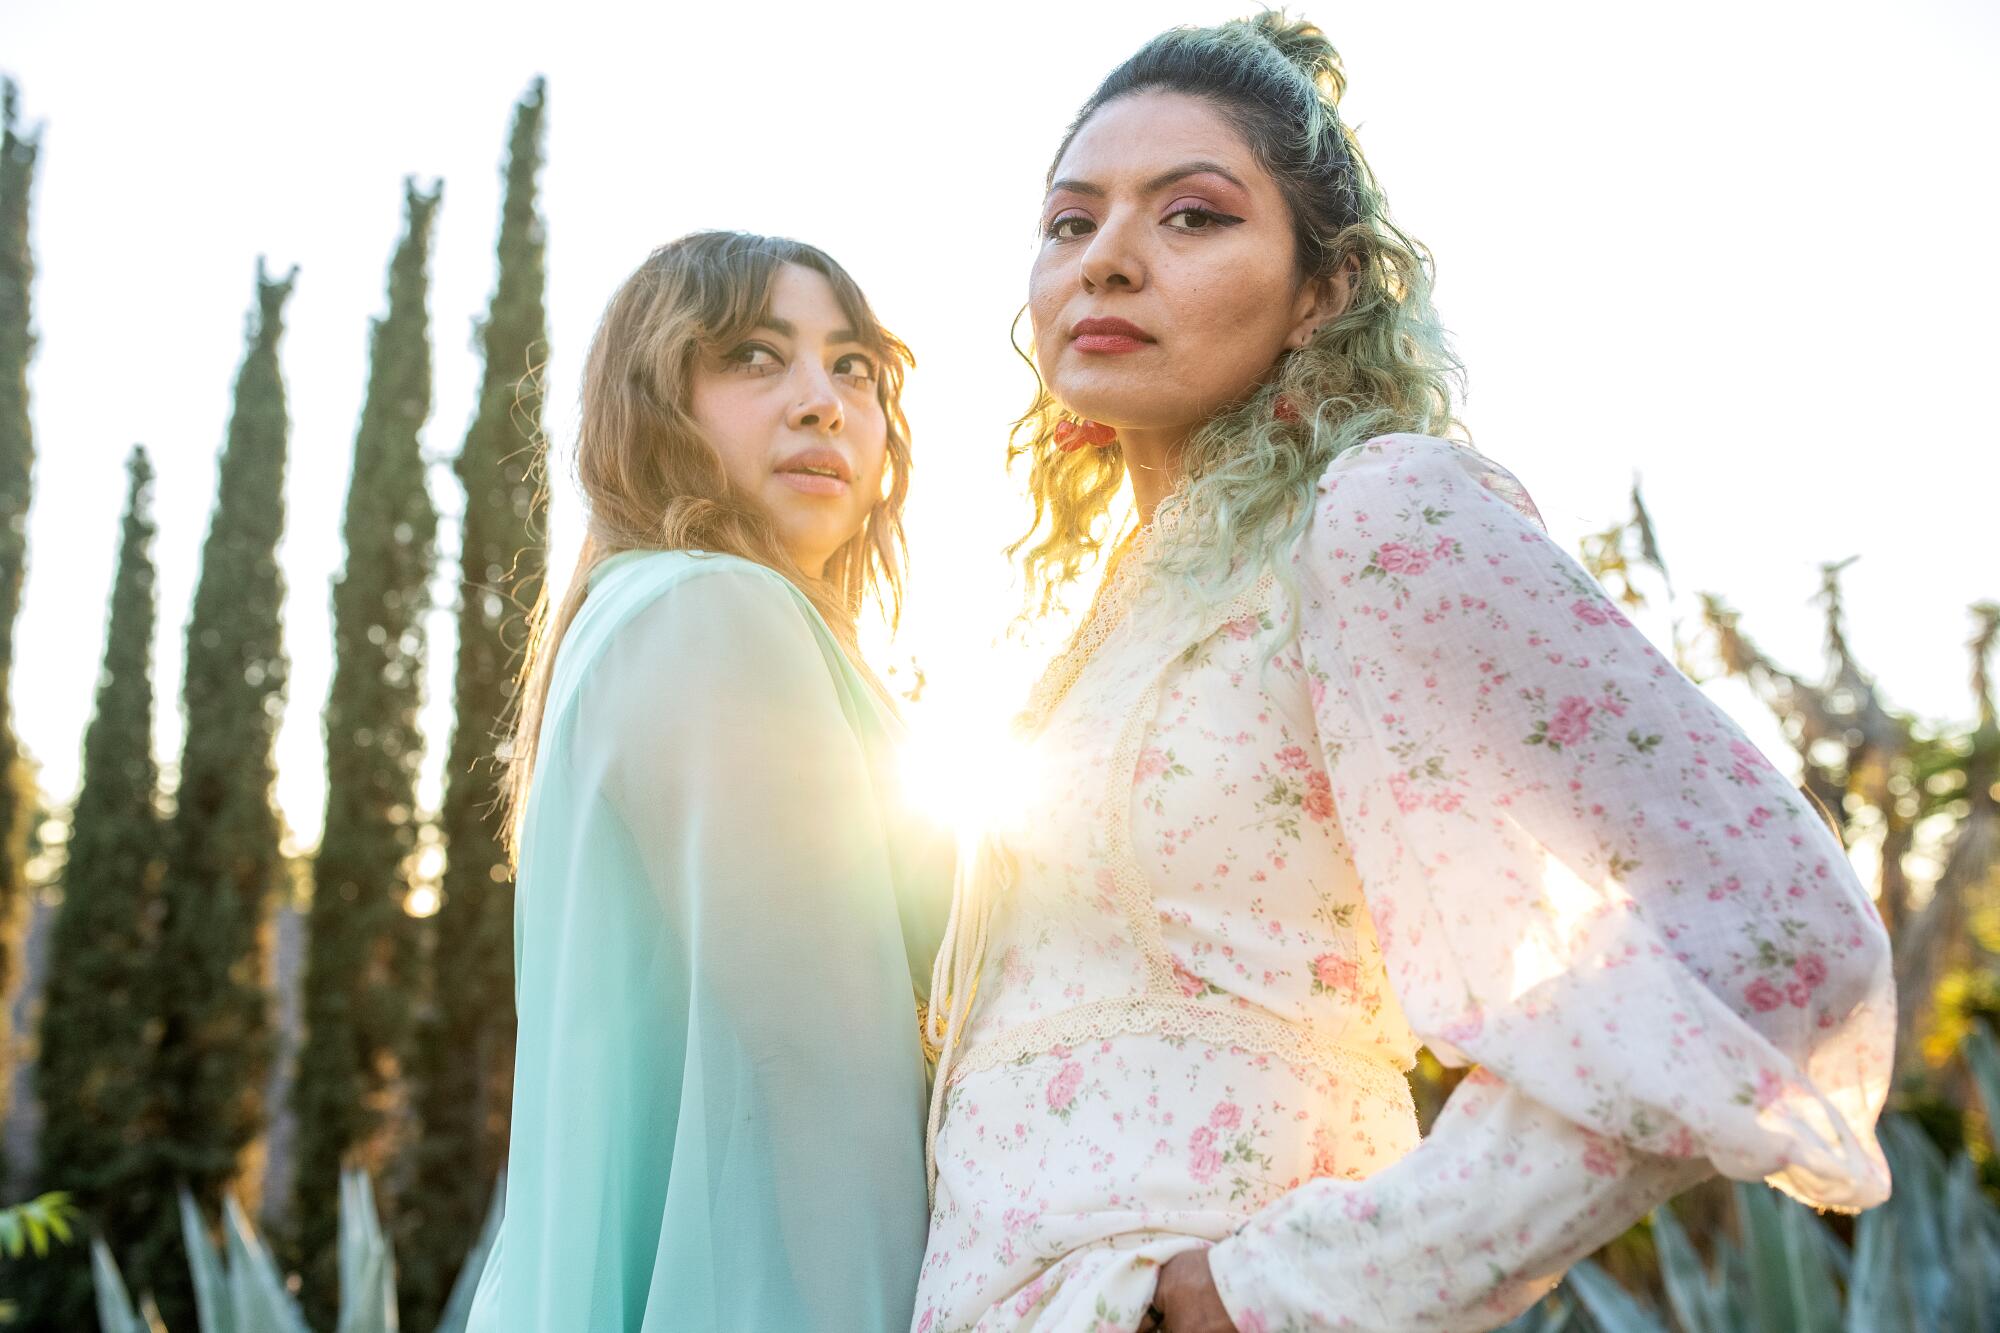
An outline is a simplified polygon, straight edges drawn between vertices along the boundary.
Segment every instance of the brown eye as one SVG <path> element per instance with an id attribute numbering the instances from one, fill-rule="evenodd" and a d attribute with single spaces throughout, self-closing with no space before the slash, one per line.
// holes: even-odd
<path id="1" fill-rule="evenodd" d="M 863 354 L 854 353 L 843 355 L 835 364 L 834 373 L 860 384 L 874 383 L 877 375 L 877 367 L 871 358 Z"/>
<path id="2" fill-rule="evenodd" d="M 724 354 L 722 360 L 729 368 L 761 371 L 779 364 L 779 358 L 774 350 L 760 343 L 745 343 Z"/>
<path id="3" fill-rule="evenodd" d="M 1212 230 L 1240 223 L 1242 219 L 1200 207 L 1184 207 L 1175 210 L 1166 217 L 1165 223 L 1170 229 L 1191 232 Z M 1183 224 L 1176 225 L 1175 219 L 1187 219 Z"/>
<path id="4" fill-rule="evenodd" d="M 1075 239 L 1094 230 L 1094 224 L 1087 216 L 1072 213 L 1060 215 L 1049 223 L 1045 230 L 1045 236 L 1056 239 Z"/>

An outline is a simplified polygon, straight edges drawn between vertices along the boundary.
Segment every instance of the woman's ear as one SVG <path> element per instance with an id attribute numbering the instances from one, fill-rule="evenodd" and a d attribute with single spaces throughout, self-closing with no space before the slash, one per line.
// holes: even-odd
<path id="1" fill-rule="evenodd" d="M 1360 267 L 1358 256 L 1349 255 L 1332 275 L 1310 280 L 1301 292 L 1303 311 L 1286 341 L 1287 350 L 1295 350 L 1308 344 L 1320 327 L 1338 317 L 1351 302 Z"/>

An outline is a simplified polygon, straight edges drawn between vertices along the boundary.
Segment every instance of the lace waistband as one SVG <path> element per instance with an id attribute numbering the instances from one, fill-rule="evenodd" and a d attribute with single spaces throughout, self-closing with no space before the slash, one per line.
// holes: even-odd
<path id="1" fill-rule="evenodd" d="M 966 1076 L 1065 1046 L 1074 1046 L 1115 1036 L 1142 1034 L 1194 1039 L 1216 1046 L 1236 1047 L 1321 1069 L 1354 1083 L 1367 1095 L 1401 1101 L 1410 1098 L 1407 1067 L 1385 1051 L 1345 1043 L 1273 1015 L 1147 994 L 1092 1001 L 967 1043 L 942 1078 L 953 1085 Z"/>

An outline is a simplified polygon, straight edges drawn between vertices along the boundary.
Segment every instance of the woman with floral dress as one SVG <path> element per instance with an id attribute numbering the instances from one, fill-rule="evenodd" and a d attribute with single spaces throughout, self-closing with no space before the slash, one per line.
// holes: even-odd
<path id="1" fill-rule="evenodd" d="M 1816 1206 L 1856 1211 L 1883 1200 L 1890 1181 L 1872 1130 L 1886 1091 L 1893 1012 L 1886 933 L 1826 824 L 1726 717 L 1637 632 L 1542 528 L 1518 483 L 1450 435 L 1455 368 L 1433 318 L 1424 252 L 1397 229 L 1337 109 L 1338 57 L 1315 27 L 1271 16 L 1162 35 L 1111 74 L 1076 119 L 1052 169 L 1029 301 L 1044 392 L 1021 426 L 1036 514 L 1025 565 L 1046 597 L 1097 547 L 1109 502 L 1129 480 L 1141 525 L 1115 551 L 1091 612 L 1031 698 L 1026 721 L 1039 780 L 1020 833 L 990 839 L 968 860 L 934 981 L 933 1209 L 915 1330 L 1472 1330 L 1501 1324 L 1541 1296 L 1575 1260 L 1708 1174 L 1764 1181 Z M 1421 1143 L 1406 1076 L 1420 1045 L 1468 1072 Z"/>

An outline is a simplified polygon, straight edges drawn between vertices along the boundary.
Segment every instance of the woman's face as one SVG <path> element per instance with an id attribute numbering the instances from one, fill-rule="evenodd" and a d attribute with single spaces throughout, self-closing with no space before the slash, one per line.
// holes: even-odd
<path id="1" fill-rule="evenodd" d="M 699 358 L 693 371 L 690 410 L 716 451 L 731 482 L 763 504 L 794 559 L 809 576 L 820 577 L 829 558 L 858 533 L 881 492 L 887 445 L 887 420 L 877 395 L 879 366 L 845 316 L 830 284 L 819 272 L 787 263 L 775 275 L 765 316 L 738 345 Z"/>
<path id="2" fill-rule="evenodd" d="M 1058 162 L 1042 214 L 1042 242 L 1031 273 L 1030 302 L 1038 367 L 1047 386 L 1072 412 L 1122 429 L 1186 433 L 1254 388 L 1288 346 L 1301 346 L 1321 317 L 1315 303 L 1325 284 L 1300 280 L 1291 217 L 1278 186 L 1234 127 L 1203 99 L 1152 90 L 1114 100 L 1090 118 Z"/>

